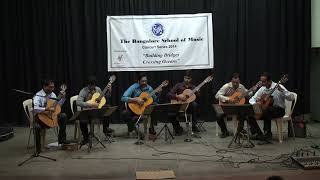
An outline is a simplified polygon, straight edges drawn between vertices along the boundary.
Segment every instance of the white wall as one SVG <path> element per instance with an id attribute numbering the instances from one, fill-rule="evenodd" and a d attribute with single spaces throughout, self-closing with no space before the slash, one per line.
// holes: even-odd
<path id="1" fill-rule="evenodd" d="M 312 47 L 320 47 L 320 0 L 311 0 L 311 29 Z"/>

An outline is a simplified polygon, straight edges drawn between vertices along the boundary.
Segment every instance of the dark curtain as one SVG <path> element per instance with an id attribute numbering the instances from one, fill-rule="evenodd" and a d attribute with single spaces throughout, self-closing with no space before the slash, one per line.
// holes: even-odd
<path id="1" fill-rule="evenodd" d="M 1 38 L 0 50 L 1 64 L 0 71 L 2 80 L 1 85 L 2 104 L 0 121 L 15 124 L 23 124 L 27 123 L 22 106 L 22 101 L 30 97 L 11 91 L 12 87 L 34 93 L 41 89 L 40 80 L 44 78 L 50 78 L 56 80 L 57 92 L 59 85 L 63 82 L 68 83 L 68 96 L 76 95 L 82 87 L 87 76 L 93 74 L 97 76 L 101 89 L 107 83 L 109 74 L 107 66 L 106 25 L 105 20 L 108 15 L 184 14 L 208 12 L 213 13 L 214 36 L 214 81 L 201 89 L 201 115 L 203 119 L 214 120 L 214 113 L 211 105 L 214 101 L 214 94 L 225 83 L 229 81 L 232 73 L 236 71 L 240 73 L 243 84 L 248 88 L 257 82 L 261 72 L 269 71 L 272 75 L 274 81 L 278 81 L 282 73 L 289 73 L 289 81 L 284 85 L 290 90 L 298 93 L 298 101 L 295 114 L 308 113 L 310 100 L 309 64 L 310 54 L 310 0 L 64 0 L 51 1 L 47 0 L 31 0 L 27 1 L 13 0 L 1 1 L 1 26 L 0 30 Z M 110 104 L 122 106 L 120 98 L 125 89 L 135 81 L 135 72 L 118 72 Z M 161 101 L 165 102 L 165 93 L 176 83 L 183 80 L 183 71 L 147 72 L 150 84 L 155 87 L 165 79 L 171 80 L 170 87 L 164 90 Z M 194 83 L 198 84 L 209 74 L 211 70 L 195 70 L 193 74 Z M 68 100 L 62 109 L 71 116 Z M 113 118 L 113 122 L 120 122 L 119 112 Z"/>

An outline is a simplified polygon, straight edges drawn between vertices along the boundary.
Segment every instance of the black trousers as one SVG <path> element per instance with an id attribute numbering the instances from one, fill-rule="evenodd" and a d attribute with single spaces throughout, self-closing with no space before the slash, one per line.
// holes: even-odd
<path id="1" fill-rule="evenodd" d="M 198 115 L 198 108 L 199 106 L 197 102 L 193 102 L 189 104 L 187 111 L 188 114 L 191 114 L 192 118 L 192 127 L 196 127 Z M 182 128 L 181 127 L 178 120 L 177 121 L 177 117 L 179 117 L 179 114 L 175 113 L 170 113 L 170 118 L 169 118 L 176 133 L 177 132 L 181 131 Z"/>
<path id="2" fill-rule="evenodd" d="M 221 115 L 223 116 L 219 116 L 217 119 L 217 122 L 222 132 L 222 133 L 226 133 L 228 131 L 224 119 L 227 115 Z M 238 131 L 242 130 L 244 126 L 244 121 L 246 117 L 246 116 L 242 114 L 240 114 L 236 115 L 236 116 L 239 122 L 237 130 Z M 250 125 L 250 120 L 249 123 Z"/>
<path id="3" fill-rule="evenodd" d="M 275 118 L 283 117 L 285 113 L 285 109 L 277 106 L 270 106 L 264 111 L 261 119 L 263 119 L 264 123 L 264 132 L 269 133 L 271 132 L 271 121 L 274 117 Z M 261 133 L 261 131 L 254 117 L 252 115 L 250 118 L 252 122 L 256 122 L 253 125 L 254 130 L 253 131 L 257 133 Z"/>
<path id="4" fill-rule="evenodd" d="M 59 144 L 65 141 L 66 141 L 66 133 L 67 115 L 64 113 L 60 113 L 58 116 L 58 121 L 59 129 L 58 140 Z M 48 128 L 50 128 L 47 126 L 38 119 L 38 116 L 36 116 L 35 132 L 36 138 L 36 148 L 39 153 L 41 150 L 40 134 L 41 129 Z"/>
<path id="5" fill-rule="evenodd" d="M 132 132 L 133 130 L 137 130 L 136 129 L 135 125 L 139 117 L 139 116 L 133 113 L 130 109 L 125 109 L 127 110 L 123 110 L 121 114 L 122 118 L 124 119 L 127 124 L 128 130 L 128 132 Z M 154 130 L 154 124 L 156 124 L 156 122 L 154 122 L 153 118 L 151 118 L 151 122 L 150 129 Z M 139 123 L 143 122 L 142 118 Z"/>
<path id="6" fill-rule="evenodd" d="M 83 137 L 83 139 L 87 139 L 89 138 L 88 125 L 89 122 L 87 121 L 80 121 L 80 127 Z M 110 117 L 105 117 L 102 119 L 101 120 L 103 124 L 103 132 L 106 133 L 107 133 L 107 130 L 109 126 L 110 121 Z"/>

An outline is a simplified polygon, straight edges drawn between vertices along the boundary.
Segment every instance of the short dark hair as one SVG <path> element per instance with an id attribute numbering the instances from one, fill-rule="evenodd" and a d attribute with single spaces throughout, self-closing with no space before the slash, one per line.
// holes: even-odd
<path id="1" fill-rule="evenodd" d="M 262 72 L 260 76 L 262 76 L 266 77 L 268 81 L 271 80 L 271 75 L 267 72 L 263 72 L 263 74 Z"/>
<path id="2" fill-rule="evenodd" d="M 44 81 L 43 79 L 41 83 L 42 85 L 43 86 L 47 86 L 53 83 L 54 83 L 54 81 L 50 79 L 44 79 Z"/>
<path id="3" fill-rule="evenodd" d="M 280 176 L 271 176 L 266 179 L 268 180 L 282 180 L 284 179 Z"/>
<path id="4" fill-rule="evenodd" d="M 232 79 L 236 79 L 241 77 L 240 76 L 239 73 L 236 72 L 232 74 Z"/>
<path id="5" fill-rule="evenodd" d="M 138 76 L 137 80 L 140 81 L 143 77 L 147 77 L 148 76 L 144 73 L 139 73 Z"/>
<path id="6" fill-rule="evenodd" d="M 192 78 L 192 70 L 186 70 L 185 72 L 185 76 Z"/>
<path id="7" fill-rule="evenodd" d="M 87 80 L 87 85 L 96 85 L 97 81 L 95 76 L 92 75 L 88 77 Z"/>

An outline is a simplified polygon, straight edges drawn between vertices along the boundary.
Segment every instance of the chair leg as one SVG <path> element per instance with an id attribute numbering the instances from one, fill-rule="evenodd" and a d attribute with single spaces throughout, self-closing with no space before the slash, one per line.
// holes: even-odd
<path id="1" fill-rule="evenodd" d="M 45 148 L 45 143 L 46 129 L 41 129 L 41 133 L 40 131 L 41 134 L 40 138 L 41 146 L 41 150 L 44 150 Z"/>
<path id="2" fill-rule="evenodd" d="M 74 139 L 77 140 L 77 134 L 78 128 L 77 130 L 78 125 L 77 127 L 77 121 L 75 121 L 74 126 Z"/>
<path id="3" fill-rule="evenodd" d="M 27 146 L 27 150 L 29 147 L 30 141 L 31 133 L 33 133 L 33 128 L 30 128 L 29 133 L 28 141 Z"/>
<path id="4" fill-rule="evenodd" d="M 280 123 L 280 138 L 282 144 L 283 141 L 283 119 L 279 119 Z"/>
<path id="5" fill-rule="evenodd" d="M 281 137 L 282 133 L 282 130 L 279 129 L 281 129 L 281 125 L 280 122 L 281 124 L 280 120 L 281 121 L 278 117 L 276 120 L 277 131 L 278 135 L 278 139 L 279 143 L 282 143 Z"/>
<path id="6" fill-rule="evenodd" d="M 79 144 L 81 135 L 80 132 L 81 134 L 80 129 L 80 121 L 75 121 L 74 128 L 74 140 L 76 140 Z"/>
<path id="7" fill-rule="evenodd" d="M 99 120 L 98 125 L 98 133 L 102 132 L 101 131 L 101 122 Z"/>
<path id="8" fill-rule="evenodd" d="M 233 128 L 233 134 L 236 134 L 238 126 L 238 122 L 236 116 L 232 116 Z"/>
<path id="9" fill-rule="evenodd" d="M 219 127 L 217 121 L 216 124 L 216 136 L 219 136 Z"/>
<path id="10" fill-rule="evenodd" d="M 294 141 L 295 139 L 295 133 L 293 125 L 293 122 L 291 118 L 288 122 L 288 124 L 290 120 L 291 128 Z"/>

